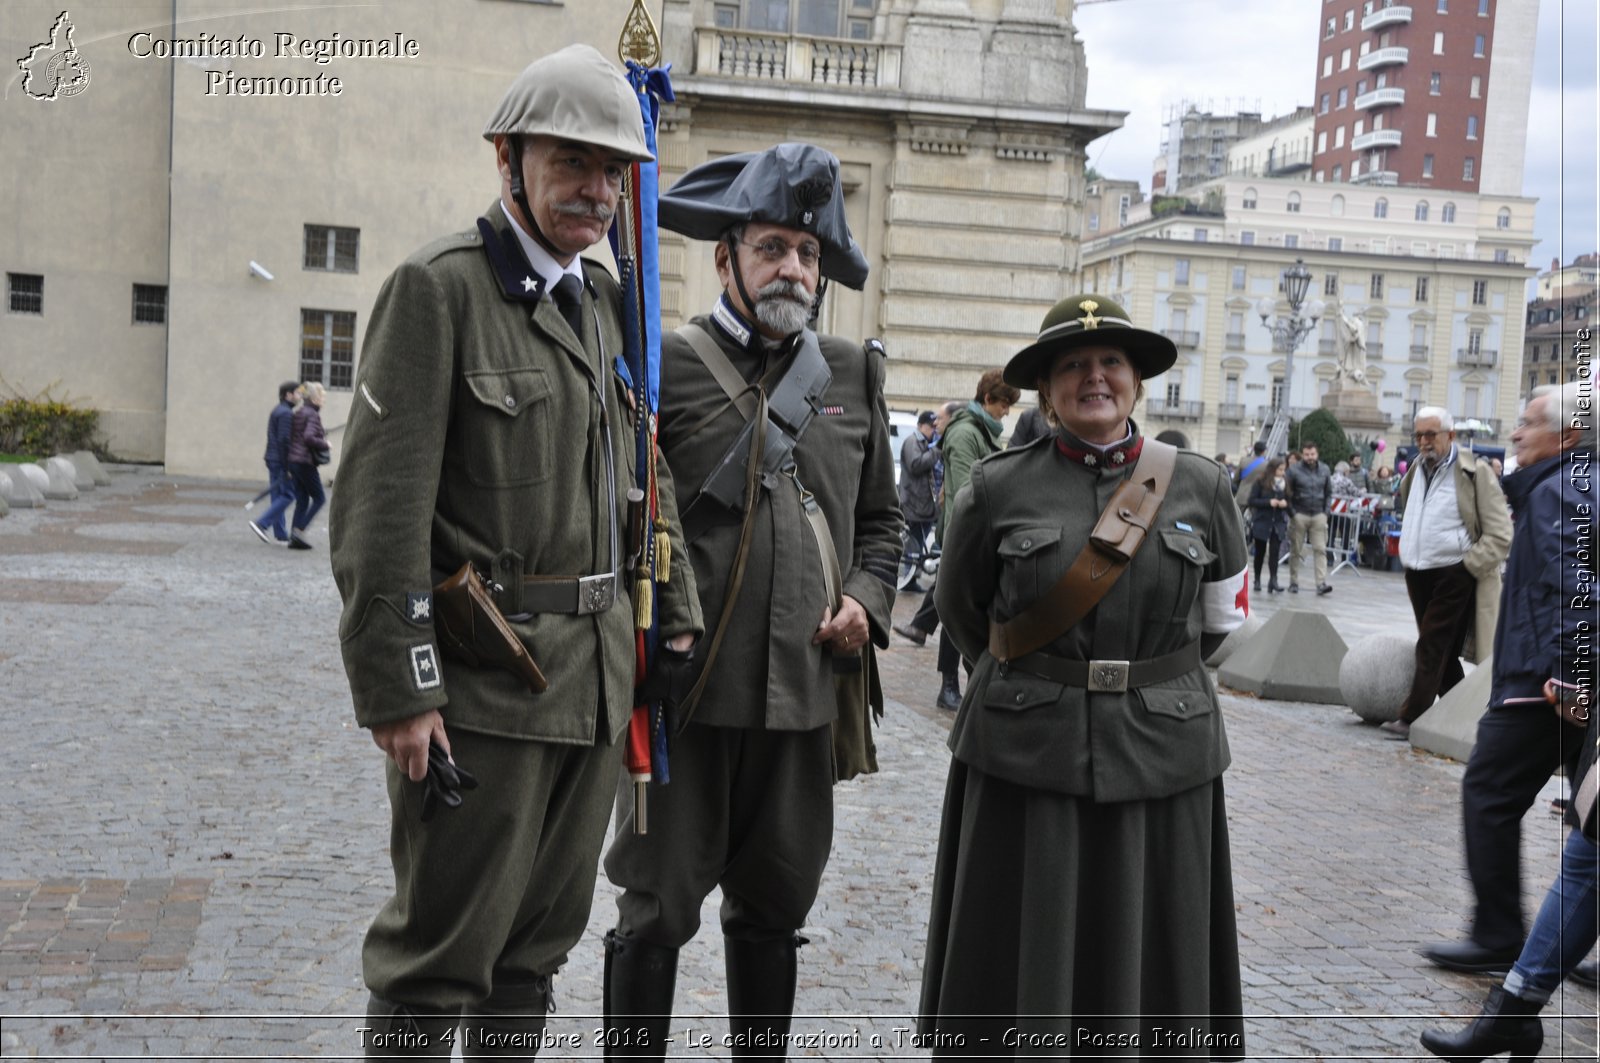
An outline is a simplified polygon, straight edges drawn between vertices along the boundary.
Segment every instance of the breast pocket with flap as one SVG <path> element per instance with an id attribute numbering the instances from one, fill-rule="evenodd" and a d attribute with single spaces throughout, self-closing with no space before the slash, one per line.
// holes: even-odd
<path id="1" fill-rule="evenodd" d="M 501 488 L 533 485 L 549 479 L 553 471 L 551 459 L 553 405 L 551 384 L 544 368 L 529 367 L 520 369 L 469 371 L 463 374 L 467 398 L 462 405 L 462 439 L 467 448 L 464 464 L 469 481 L 480 487 Z"/>

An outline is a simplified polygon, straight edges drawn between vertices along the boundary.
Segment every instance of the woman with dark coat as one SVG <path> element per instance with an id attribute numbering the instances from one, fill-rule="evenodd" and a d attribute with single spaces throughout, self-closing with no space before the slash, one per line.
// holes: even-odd
<path id="1" fill-rule="evenodd" d="M 296 500 L 292 520 L 292 530 L 288 545 L 290 549 L 309 550 L 313 547 L 303 534 L 326 500 L 318 465 L 325 463 L 329 448 L 319 413 L 326 393 L 321 383 L 311 382 L 302 386 L 303 403 L 294 411 L 289 452 L 289 465 L 296 489 Z"/>
<path id="2" fill-rule="evenodd" d="M 1007 364 L 1004 382 L 1038 389 L 1054 438 L 988 456 L 974 465 L 968 484 L 953 500 L 935 595 L 945 628 L 974 669 L 950 735 L 951 756 L 932 894 L 918 1029 L 935 1057 L 1014 1055 L 1244 1058 L 1240 971 L 1222 774 L 1229 760 L 1222 715 L 1203 659 L 1243 622 L 1248 607 L 1245 542 L 1228 474 L 1210 458 L 1144 438 L 1129 416 L 1147 380 L 1171 368 L 1178 352 L 1167 337 L 1134 326 L 1120 306 L 1096 294 L 1057 303 L 1044 320 L 1039 339 Z M 1088 539 L 1115 494 L 1110 520 L 1127 507 L 1148 529 L 1131 561 L 1114 577 L 1111 556 Z M 1052 592 L 1081 555 L 1104 591 L 1082 616 L 1044 619 L 1031 607 L 1083 603 L 1079 591 Z M 1155 512 L 1146 483 L 1161 483 L 1166 468 L 1171 476 Z"/>
<path id="3" fill-rule="evenodd" d="M 1281 548 L 1288 538 L 1288 519 L 1289 509 L 1282 459 L 1273 459 L 1254 483 L 1248 500 L 1251 513 L 1250 529 L 1253 542 L 1254 594 L 1262 591 L 1260 579 L 1264 555 L 1269 559 L 1270 581 L 1268 587 L 1269 593 L 1281 592 L 1283 588 L 1278 583 L 1278 570 Z"/>

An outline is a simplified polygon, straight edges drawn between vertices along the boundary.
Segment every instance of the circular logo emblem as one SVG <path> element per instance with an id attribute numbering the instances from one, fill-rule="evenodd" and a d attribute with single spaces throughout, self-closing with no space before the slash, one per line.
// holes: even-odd
<path id="1" fill-rule="evenodd" d="M 50 58 L 46 68 L 45 82 L 49 93 L 58 97 L 72 97 L 88 88 L 91 76 L 91 66 L 79 50 L 61 51 Z"/>

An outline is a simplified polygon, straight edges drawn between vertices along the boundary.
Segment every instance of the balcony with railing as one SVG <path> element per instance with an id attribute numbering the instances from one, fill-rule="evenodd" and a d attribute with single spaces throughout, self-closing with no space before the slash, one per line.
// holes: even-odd
<path id="1" fill-rule="evenodd" d="M 1405 89 L 1398 87 L 1383 87 L 1357 96 L 1354 101 L 1354 107 L 1358 110 L 1368 110 L 1376 108 L 1403 104 L 1405 100 Z"/>
<path id="2" fill-rule="evenodd" d="M 1412 344 L 1409 348 L 1409 353 L 1410 361 L 1415 362 L 1427 362 L 1431 360 L 1432 349 L 1427 345 Z"/>
<path id="3" fill-rule="evenodd" d="M 1270 405 L 1257 406 L 1256 420 L 1263 424 L 1268 424 L 1276 417 L 1277 408 Z M 1319 407 L 1291 407 L 1284 411 L 1293 420 L 1301 420 Z"/>
<path id="4" fill-rule="evenodd" d="M 1204 402 L 1195 400 L 1182 400 L 1173 402 L 1152 398 L 1147 401 L 1146 408 L 1148 416 L 1174 420 L 1200 420 L 1204 413 Z"/>
<path id="5" fill-rule="evenodd" d="M 1382 360 L 1384 346 L 1381 341 L 1369 341 L 1367 347 L 1367 358 L 1370 360 Z"/>
<path id="6" fill-rule="evenodd" d="M 1498 361 L 1498 350 L 1470 348 L 1457 349 L 1457 364 L 1462 367 L 1494 368 Z"/>
<path id="7" fill-rule="evenodd" d="M 1241 351 L 1245 349 L 1246 339 L 1246 335 L 1242 333 L 1225 333 L 1225 349 L 1232 351 Z"/>
<path id="8" fill-rule="evenodd" d="M 1318 339 L 1318 356 L 1336 356 L 1340 351 L 1340 344 L 1338 340 L 1324 337 Z"/>
<path id="9" fill-rule="evenodd" d="M 1396 5 L 1377 9 L 1363 18 L 1360 25 L 1363 33 L 1391 26 L 1404 25 L 1411 22 L 1413 15 L 1412 8 L 1408 6 Z"/>
<path id="10" fill-rule="evenodd" d="M 1406 47 L 1388 47 L 1374 50 L 1366 55 L 1360 57 L 1357 62 L 1357 70 L 1364 71 L 1408 62 L 1410 50 Z"/>
<path id="11" fill-rule="evenodd" d="M 1243 422 L 1246 417 L 1246 405 L 1241 403 L 1225 403 L 1219 403 L 1217 408 L 1219 422 Z"/>
<path id="12" fill-rule="evenodd" d="M 1198 348 L 1200 341 L 1200 335 L 1199 331 L 1166 329 L 1161 332 L 1179 348 Z"/>
<path id="13" fill-rule="evenodd" d="M 867 41 L 793 36 L 702 26 L 696 30 L 696 70 L 698 74 L 752 80 L 885 88 L 899 87 L 901 46 Z"/>
<path id="14" fill-rule="evenodd" d="M 1398 185 L 1398 172 L 1391 170 L 1370 170 L 1351 178 L 1351 184 L 1391 187 Z"/>
<path id="15" fill-rule="evenodd" d="M 1398 129 L 1381 129 L 1367 132 L 1353 138 L 1351 145 L 1352 150 L 1360 152 L 1374 148 L 1391 147 L 1399 147 L 1402 142 L 1402 131 Z"/>

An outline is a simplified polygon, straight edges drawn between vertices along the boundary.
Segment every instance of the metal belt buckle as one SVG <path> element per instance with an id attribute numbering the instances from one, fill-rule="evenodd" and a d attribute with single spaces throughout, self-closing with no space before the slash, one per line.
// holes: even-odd
<path id="1" fill-rule="evenodd" d="M 1091 660 L 1089 664 L 1087 688 L 1088 692 L 1113 693 L 1127 692 L 1130 662 L 1126 660 Z"/>
<path id="2" fill-rule="evenodd" d="M 578 579 L 577 614 L 582 615 L 592 614 L 608 610 L 615 601 L 615 578 L 613 574 L 607 573 L 580 577 Z"/>

